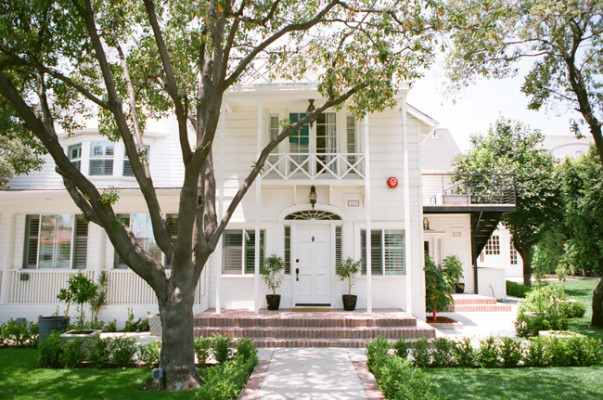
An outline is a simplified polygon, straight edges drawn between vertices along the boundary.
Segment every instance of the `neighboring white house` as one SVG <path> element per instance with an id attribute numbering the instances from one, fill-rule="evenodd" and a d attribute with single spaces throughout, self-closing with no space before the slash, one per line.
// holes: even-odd
<path id="1" fill-rule="evenodd" d="M 420 157 L 421 141 L 435 128 L 435 121 L 405 103 L 406 90 L 399 94 L 397 106 L 359 121 L 343 110 L 324 113 L 312 126 L 306 126 L 284 142 L 270 156 L 264 170 L 235 213 L 219 245 L 203 271 L 195 296 L 195 310 L 234 308 L 259 309 L 265 307 L 265 287 L 258 274 L 259 257 L 275 253 L 286 260 L 286 275 L 280 290 L 282 308 L 311 304 L 342 308 L 341 297 L 347 286 L 336 277 L 335 267 L 340 260 L 347 258 L 370 260 L 372 274 L 366 274 L 366 265 L 352 291 L 359 296 L 358 309 L 401 308 L 422 319 L 425 315 L 423 210 Z M 109 287 L 106 305 L 101 310 L 100 319 L 123 321 L 130 306 L 138 317 L 158 311 L 151 287 L 123 265 L 101 228 L 83 221 L 49 158 L 41 171 L 13 178 L 9 190 L 0 190 L 0 322 L 14 316 L 33 319 L 42 314 L 53 314 L 59 306 L 56 296 L 70 274 L 79 269 L 94 280 L 102 270 L 108 273 Z M 214 149 L 218 213 L 223 213 L 263 146 L 277 133 L 282 119 L 297 120 L 306 110 L 311 99 L 318 107 L 322 102 L 314 83 L 284 83 L 256 82 L 242 85 L 226 94 Z M 114 207 L 124 221 L 129 224 L 146 250 L 159 260 L 165 259 L 153 237 L 146 206 L 137 188 L 121 142 L 112 143 L 93 128 L 58 136 L 70 159 L 97 187 L 118 187 L 120 199 Z M 168 214 L 176 214 L 183 174 L 175 120 L 167 119 L 149 124 L 143 138 L 148 150 L 151 171 L 163 209 Z M 470 234 L 469 218 L 455 216 L 441 222 L 450 236 L 453 249 Z M 468 264 L 466 245 L 463 241 L 463 261 Z M 317 202 L 311 206 L 309 196 L 315 191 Z"/>
<path id="2" fill-rule="evenodd" d="M 461 151 L 448 129 L 434 129 L 431 134 L 424 138 L 421 145 L 422 161 L 424 216 L 424 250 L 439 265 L 448 256 L 455 255 L 459 257 L 463 265 L 463 281 L 466 293 L 476 293 L 475 282 L 477 282 L 477 293 L 491 297 L 502 298 L 506 296 L 504 268 L 484 268 L 478 264 L 476 258 L 490 237 L 502 215 L 515 209 L 514 198 L 514 177 L 507 175 L 481 175 L 459 176 L 454 174 L 452 161 Z"/>
<path id="3" fill-rule="evenodd" d="M 478 260 L 478 267 L 483 268 L 503 269 L 507 280 L 523 281 L 523 261 L 520 255 L 514 247 L 512 241 L 512 236 L 508 229 L 501 223 L 494 232 L 481 253 Z M 577 160 L 587 153 L 590 145 L 594 144 L 594 139 L 590 136 L 582 138 L 578 138 L 574 135 L 549 135 L 544 137 L 542 145 L 556 160 L 561 161 L 567 158 L 573 160 Z"/>

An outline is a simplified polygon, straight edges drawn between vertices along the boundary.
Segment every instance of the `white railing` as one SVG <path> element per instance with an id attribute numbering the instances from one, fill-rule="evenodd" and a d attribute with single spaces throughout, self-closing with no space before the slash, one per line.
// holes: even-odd
<path id="1" fill-rule="evenodd" d="M 69 276 L 78 270 L 21 270 L 19 271 L 11 271 L 10 277 L 11 281 L 10 303 L 24 304 L 37 303 L 58 303 L 57 296 L 60 290 L 66 287 Z M 88 279 L 94 279 L 94 271 L 90 271 L 82 270 L 82 272 Z"/>
<path id="2" fill-rule="evenodd" d="M 69 276 L 79 270 L 18 270 L 10 272 L 7 278 L 11 280 L 9 302 L 17 304 L 58 304 L 57 296 L 60 290 L 66 287 Z M 157 304 L 157 299 L 151 287 L 141 278 L 130 270 L 106 270 L 108 279 L 107 298 L 105 304 L 110 305 L 140 305 Z M 195 304 L 200 304 L 202 295 L 204 294 L 203 283 L 200 281 L 195 291 Z M 89 270 L 80 270 L 89 279 L 96 281 L 95 271 Z"/>
<path id="3" fill-rule="evenodd" d="M 364 179 L 365 163 L 365 155 L 361 153 L 274 153 L 269 155 L 264 167 L 263 179 L 273 179 L 286 180 L 301 179 L 308 180 L 329 179 L 333 180 Z"/>

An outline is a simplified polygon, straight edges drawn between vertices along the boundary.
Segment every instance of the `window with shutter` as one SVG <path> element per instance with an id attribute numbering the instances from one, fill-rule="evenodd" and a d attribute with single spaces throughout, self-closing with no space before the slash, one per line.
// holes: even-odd
<path id="1" fill-rule="evenodd" d="M 81 170 L 81 164 L 82 148 L 81 144 L 75 144 L 77 145 L 72 145 L 68 147 L 67 154 L 69 159 L 74 166 L 79 170 Z"/>
<path id="2" fill-rule="evenodd" d="M 335 264 L 336 266 L 342 263 L 342 227 L 338 226 L 335 229 L 335 254 L 336 260 Z"/>
<path id="3" fill-rule="evenodd" d="M 75 220 L 74 250 L 73 263 L 73 268 L 78 269 L 85 269 L 87 262 L 87 250 L 88 228 L 88 222 L 84 220 L 83 216 L 77 216 Z"/>
<path id="4" fill-rule="evenodd" d="M 284 261 L 285 265 L 284 272 L 286 274 L 290 274 L 291 272 L 291 229 L 289 226 L 285 226 L 284 229 Z"/>
<path id="5" fill-rule="evenodd" d="M 254 274 L 255 270 L 255 230 L 228 230 L 224 232 L 223 241 L 223 274 Z M 260 230 L 260 268 L 265 257 L 265 230 Z"/>
<path id="6" fill-rule="evenodd" d="M 372 275 L 405 275 L 405 261 L 404 257 L 405 245 L 404 231 L 400 230 L 371 230 L 371 267 Z M 362 274 L 365 275 L 367 270 L 366 263 L 366 231 L 362 229 L 361 237 Z"/>
<path id="7" fill-rule="evenodd" d="M 37 215 L 27 215 L 26 218 L 26 231 L 24 249 L 23 268 L 31 268 L 35 269 L 37 267 L 38 243 L 39 227 L 40 217 Z"/>
<path id="8" fill-rule="evenodd" d="M 132 169 L 131 164 L 127 156 L 127 154 L 124 154 L 123 169 L 123 176 L 134 176 L 133 170 Z M 149 159 L 150 151 L 150 146 L 146 145 L 144 146 L 147 160 Z M 139 158 L 143 157 L 140 151 L 137 145 L 137 150 Z"/>

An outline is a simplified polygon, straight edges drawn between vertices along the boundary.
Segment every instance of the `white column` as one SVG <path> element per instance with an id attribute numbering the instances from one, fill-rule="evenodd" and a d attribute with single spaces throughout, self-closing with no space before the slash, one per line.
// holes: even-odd
<path id="1" fill-rule="evenodd" d="M 5 304 L 9 302 L 10 294 L 11 281 L 13 277 L 11 273 L 11 267 L 14 261 L 14 247 L 16 219 L 16 215 L 12 214 L 13 215 L 5 215 L 1 225 L 5 230 L 6 237 L 4 249 L 4 264 L 2 270 L 2 281 L 0 290 L 1 292 L 0 303 Z"/>
<path id="2" fill-rule="evenodd" d="M 258 175 L 255 182 L 255 243 L 254 266 L 254 309 L 255 313 L 259 313 L 260 303 L 259 289 L 260 279 L 260 227 L 259 223 L 261 210 L 261 175 Z M 258 159 L 262 149 L 263 117 L 263 99 L 258 99 L 257 118 L 256 159 Z"/>
<path id="3" fill-rule="evenodd" d="M 366 241 L 366 261 L 367 269 L 366 280 L 367 312 L 372 312 L 372 270 L 371 265 L 372 261 L 371 254 L 371 208 L 370 173 L 369 150 L 369 124 L 368 115 L 365 115 L 363 122 L 363 128 L 365 160 L 365 172 L 364 176 L 365 182 L 365 195 L 366 225 L 366 233 L 365 237 Z"/>
<path id="4" fill-rule="evenodd" d="M 224 104 L 222 104 L 221 110 L 219 132 L 219 154 L 218 159 L 220 175 L 218 178 L 219 197 L 218 202 L 218 211 L 219 221 L 224 217 L 224 178 L 223 174 L 224 166 L 224 143 L 225 117 L 226 113 Z M 213 254 L 211 266 L 216 269 L 217 277 L 216 276 L 215 309 L 217 314 L 221 314 L 221 303 L 222 269 L 222 245 L 223 239 L 221 237 Z M 206 274 L 206 277 L 211 277 L 211 274 Z"/>
<path id="5" fill-rule="evenodd" d="M 405 248 L 405 266 L 406 298 L 406 312 L 412 315 L 412 253 L 411 236 L 410 209 L 409 154 L 408 147 L 407 107 L 405 98 L 402 98 L 402 111 L 403 151 L 403 176 L 404 204 L 403 208 L 404 212 Z"/>

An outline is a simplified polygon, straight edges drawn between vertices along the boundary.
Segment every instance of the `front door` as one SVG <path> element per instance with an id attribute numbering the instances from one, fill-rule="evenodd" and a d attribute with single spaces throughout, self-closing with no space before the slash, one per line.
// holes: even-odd
<path id="1" fill-rule="evenodd" d="M 331 226 L 328 224 L 317 225 L 313 223 L 311 224 L 296 224 L 295 232 L 294 277 L 294 302 L 296 306 L 309 305 L 330 305 L 330 275 L 329 273 L 332 268 L 331 235 Z"/>

